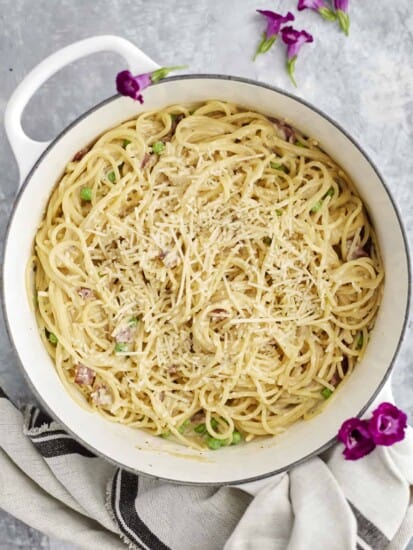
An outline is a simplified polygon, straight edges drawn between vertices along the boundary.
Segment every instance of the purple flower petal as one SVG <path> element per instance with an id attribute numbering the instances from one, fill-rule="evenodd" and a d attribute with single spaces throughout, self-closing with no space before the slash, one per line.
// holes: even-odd
<path id="1" fill-rule="evenodd" d="M 291 26 L 285 27 L 281 30 L 281 36 L 284 43 L 287 44 L 287 56 L 289 60 L 297 56 L 302 45 L 307 42 L 313 42 L 313 36 L 309 33 L 304 30 L 299 31 L 295 29 Z"/>
<path id="2" fill-rule="evenodd" d="M 346 460 L 356 460 L 365 456 L 374 450 L 376 445 L 369 430 L 369 424 L 367 421 L 356 418 L 350 418 L 343 423 L 338 433 L 338 438 L 345 446 L 343 453 Z"/>
<path id="3" fill-rule="evenodd" d="M 257 12 L 263 15 L 267 20 L 266 36 L 268 40 L 279 33 L 282 25 L 290 21 L 294 21 L 295 17 L 290 11 L 284 16 L 275 12 L 268 10 L 257 10 Z"/>
<path id="4" fill-rule="evenodd" d="M 407 426 L 407 415 L 402 411 L 392 404 L 386 402 L 379 405 L 372 414 L 372 418 L 369 421 L 369 429 L 376 445 L 380 445 L 389 446 L 404 439 L 405 435 L 405 430 Z"/>
<path id="5" fill-rule="evenodd" d="M 335 10 L 345 12 L 349 11 L 348 10 L 349 0 L 334 0 L 334 6 Z"/>
<path id="6" fill-rule="evenodd" d="M 116 79 L 116 87 L 118 92 L 122 95 L 130 97 L 135 100 L 137 100 L 141 103 L 143 103 L 143 98 L 141 92 L 149 86 L 150 86 L 152 82 L 150 73 L 146 73 L 139 75 L 133 76 L 131 72 L 127 70 L 124 70 L 117 74 Z"/>
<path id="7" fill-rule="evenodd" d="M 186 68 L 186 66 L 175 66 L 171 67 L 162 67 L 150 73 L 146 73 L 134 76 L 132 74 L 129 70 L 124 70 L 117 74 L 116 79 L 116 87 L 118 92 L 122 95 L 130 97 L 135 100 L 137 100 L 141 103 L 143 103 L 143 97 L 141 92 L 152 84 L 153 84 L 166 77 L 170 72 Z"/>
<path id="8" fill-rule="evenodd" d="M 326 4 L 323 0 L 298 0 L 298 5 L 297 7 L 299 11 L 306 9 L 311 9 L 317 12 L 325 19 L 329 21 L 336 21 L 337 17 L 336 13 L 330 8 Z"/>
<path id="9" fill-rule="evenodd" d="M 298 0 L 298 5 L 297 7 L 299 11 L 301 11 L 305 9 L 312 9 L 318 11 L 319 8 L 326 7 L 325 1 L 321 0 Z"/>

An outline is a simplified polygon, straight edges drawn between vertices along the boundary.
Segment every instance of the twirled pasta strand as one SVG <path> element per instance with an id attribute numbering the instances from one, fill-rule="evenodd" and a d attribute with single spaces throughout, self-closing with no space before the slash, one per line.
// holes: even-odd
<path id="1" fill-rule="evenodd" d="M 212 101 L 193 106 L 175 105 L 159 111 L 147 112 L 103 134 L 83 157 L 69 163 L 51 198 L 36 236 L 34 255 L 28 266 L 28 277 L 35 266 L 36 312 L 41 335 L 63 382 L 73 395 L 83 395 L 82 403 L 117 421 L 158 434 L 168 431 L 186 445 L 202 446 L 203 439 L 191 428 L 179 429 L 198 412 L 204 414 L 208 432 L 224 442 L 237 429 L 249 440 L 256 436 L 280 433 L 291 423 L 314 414 L 324 405 L 323 390 L 335 391 L 342 380 L 350 374 L 365 349 L 381 299 L 383 271 L 374 232 L 360 198 L 348 176 L 315 143 L 284 123 L 227 103 Z M 90 188 L 92 201 L 82 200 L 81 189 Z M 151 147 L 160 140 L 165 148 L 158 156 Z M 78 368 L 86 369 L 87 380 L 77 378 Z M 56 335 L 58 342 L 49 342 L 48 333 Z"/>

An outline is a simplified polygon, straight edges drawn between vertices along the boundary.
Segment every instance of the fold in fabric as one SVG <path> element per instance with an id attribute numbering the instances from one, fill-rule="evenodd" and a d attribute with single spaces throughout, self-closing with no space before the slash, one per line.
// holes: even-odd
<path id="1" fill-rule="evenodd" d="M 313 458 L 285 473 L 260 481 L 233 487 L 191 487 L 162 482 L 122 470 L 92 454 L 47 415 L 35 407 L 28 407 L 24 416 L 0 390 L 0 507 L 26 523 L 50 536 L 74 543 L 80 548 L 105 550 L 126 548 L 152 550 L 234 550 L 348 550 L 352 549 L 403 550 L 413 534 L 413 514 L 410 502 L 410 487 L 413 482 L 413 437 L 410 428 L 405 440 L 391 447 L 382 447 L 357 462 L 346 462 L 338 445 L 322 457 Z"/>

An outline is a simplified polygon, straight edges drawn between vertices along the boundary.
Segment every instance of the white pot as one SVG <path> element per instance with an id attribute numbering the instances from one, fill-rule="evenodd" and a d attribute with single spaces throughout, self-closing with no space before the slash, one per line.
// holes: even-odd
<path id="1" fill-rule="evenodd" d="M 218 484 L 239 483 L 267 476 L 285 469 L 327 448 L 333 441 L 342 422 L 349 417 L 360 415 L 371 402 L 388 377 L 399 346 L 406 322 L 410 289 L 408 252 L 400 220 L 388 190 L 376 169 L 359 146 L 335 123 L 312 106 L 280 90 L 249 80 L 224 76 L 199 75 L 170 78 L 146 89 L 144 106 L 125 97 L 114 96 L 87 112 L 72 124 L 50 144 L 34 142 L 25 135 L 21 126 L 21 114 L 30 97 L 45 80 L 67 63 L 96 51 L 112 50 L 124 56 L 132 72 L 137 73 L 153 70 L 158 66 L 130 43 L 119 37 L 101 36 L 78 42 L 56 53 L 44 61 L 29 74 L 13 94 L 6 111 L 6 130 L 18 162 L 23 183 L 15 203 L 8 230 L 4 259 L 3 297 L 9 332 L 31 386 L 35 393 L 52 415 L 89 449 L 128 469 L 173 481 L 188 483 Z M 25 286 L 25 267 L 32 249 L 33 239 L 49 196 L 67 163 L 77 151 L 87 145 L 103 132 L 144 110 L 162 108 L 169 104 L 208 100 L 212 98 L 231 101 L 268 115 L 287 118 L 305 133 L 318 139 L 322 148 L 346 170 L 355 182 L 376 228 L 386 272 L 383 302 L 364 358 L 322 414 L 309 421 L 297 423 L 283 435 L 215 451 L 199 453 L 146 433 L 113 423 L 78 406 L 66 392 L 40 339 L 34 315 L 30 308 Z"/>

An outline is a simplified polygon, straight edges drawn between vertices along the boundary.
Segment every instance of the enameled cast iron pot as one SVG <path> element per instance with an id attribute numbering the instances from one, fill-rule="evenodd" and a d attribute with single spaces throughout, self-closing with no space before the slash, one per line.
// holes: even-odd
<path id="1" fill-rule="evenodd" d="M 281 90 L 245 79 L 214 75 L 177 76 L 160 82 L 146 90 L 144 105 L 116 95 L 103 102 L 81 116 L 50 143 L 39 143 L 28 138 L 21 128 L 21 115 L 29 99 L 42 83 L 63 66 L 79 58 L 98 51 L 114 51 L 122 55 L 134 74 L 153 70 L 159 67 L 127 40 L 113 36 L 99 36 L 78 42 L 59 51 L 38 65 L 23 81 L 10 99 L 5 116 L 6 131 L 19 166 L 22 185 L 14 205 L 6 239 L 3 270 L 3 302 L 9 333 L 31 387 L 47 409 L 76 438 L 90 449 L 127 469 L 182 483 L 217 484 L 236 484 L 264 477 L 284 470 L 327 448 L 333 441 L 340 425 L 345 419 L 362 413 L 378 393 L 389 375 L 405 328 L 409 302 L 410 278 L 407 246 L 399 216 L 389 192 L 377 170 L 357 143 L 334 122 L 315 108 Z M 305 133 L 318 139 L 322 148 L 345 169 L 355 182 L 376 228 L 386 272 L 383 302 L 365 356 L 349 379 L 333 398 L 324 412 L 310 421 L 296 423 L 283 435 L 201 454 L 160 438 L 111 422 L 78 406 L 66 392 L 42 343 L 25 288 L 25 269 L 32 247 L 34 236 L 49 197 L 66 164 L 76 153 L 102 133 L 144 110 L 162 108 L 168 104 L 201 101 L 210 99 L 228 100 L 265 114 L 288 119 Z"/>

